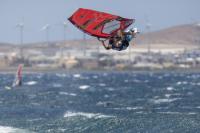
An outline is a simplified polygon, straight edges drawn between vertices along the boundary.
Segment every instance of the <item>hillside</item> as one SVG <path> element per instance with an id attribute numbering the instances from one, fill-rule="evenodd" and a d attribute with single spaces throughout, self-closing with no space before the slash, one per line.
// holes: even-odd
<path id="1" fill-rule="evenodd" d="M 188 25 L 184 25 L 176 26 L 172 27 L 158 31 L 153 32 L 139 35 L 138 36 L 136 39 L 136 43 L 143 44 L 149 43 L 149 42 L 153 44 L 188 44 L 200 45 L 200 25 L 198 24 L 186 24 Z"/>
<path id="2" fill-rule="evenodd" d="M 170 44 L 173 48 L 173 44 L 186 45 L 200 45 L 200 25 L 194 24 L 185 24 L 187 25 L 182 25 L 176 26 L 161 30 L 148 33 L 143 33 L 139 34 L 135 40 L 131 42 L 133 43 L 146 45 L 145 44 L 151 43 L 152 46 L 162 44 L 162 46 L 167 46 Z M 25 44 L 22 46 L 20 47 L 29 48 L 34 48 L 38 49 L 49 48 L 61 47 L 70 48 L 75 47 L 81 49 L 86 46 L 86 47 L 93 48 L 97 48 L 95 47 L 101 43 L 94 38 L 91 38 L 93 39 L 83 40 L 70 40 L 65 42 L 61 41 L 55 41 L 48 44 L 50 45 L 48 45 L 44 42 L 33 43 Z M 14 45 L 6 43 L 0 43 L 0 51 L 8 50 L 11 48 L 17 47 L 20 45 Z"/>

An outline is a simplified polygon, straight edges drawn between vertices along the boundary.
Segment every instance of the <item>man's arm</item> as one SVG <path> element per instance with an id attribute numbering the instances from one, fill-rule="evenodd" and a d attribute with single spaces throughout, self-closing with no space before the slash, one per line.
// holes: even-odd
<path id="1" fill-rule="evenodd" d="M 102 44 L 106 50 L 108 50 L 112 48 L 110 46 L 105 44 L 105 41 L 101 40 Z"/>

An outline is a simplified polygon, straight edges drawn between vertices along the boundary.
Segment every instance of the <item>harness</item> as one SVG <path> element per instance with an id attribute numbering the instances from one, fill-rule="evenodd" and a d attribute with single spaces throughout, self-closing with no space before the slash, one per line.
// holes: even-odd
<path id="1" fill-rule="evenodd" d="M 113 40 L 111 40 L 109 41 L 109 45 L 111 45 L 112 49 L 119 51 L 125 50 L 129 45 L 129 39 L 127 39 L 126 37 L 122 40 L 121 44 L 122 43 L 120 47 L 116 47 Z"/>

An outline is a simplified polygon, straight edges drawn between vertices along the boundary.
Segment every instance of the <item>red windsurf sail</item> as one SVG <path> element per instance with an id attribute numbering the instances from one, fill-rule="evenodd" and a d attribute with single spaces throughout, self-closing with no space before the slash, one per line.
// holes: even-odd
<path id="1" fill-rule="evenodd" d="M 23 85 L 22 84 L 22 69 L 23 65 L 21 63 L 18 67 L 16 74 L 15 79 L 12 86 L 14 87 L 19 86 Z"/>
<path id="2" fill-rule="evenodd" d="M 90 35 L 100 38 L 108 38 L 114 35 L 115 35 L 118 30 L 124 30 L 134 22 L 134 19 L 130 19 L 121 17 L 119 16 L 93 10 L 80 8 L 80 9 L 77 10 L 68 20 L 74 25 L 84 32 Z"/>

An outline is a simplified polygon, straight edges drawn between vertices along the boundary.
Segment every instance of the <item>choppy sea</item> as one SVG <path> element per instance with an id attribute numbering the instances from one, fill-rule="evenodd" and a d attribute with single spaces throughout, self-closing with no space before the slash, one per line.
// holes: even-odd
<path id="1" fill-rule="evenodd" d="M 15 75 L 9 74 L 0 74 L 0 133 L 75 133 L 159 133 L 186 133 L 190 132 L 195 133 L 200 132 L 200 73 L 160 72 L 76 72 L 66 73 L 45 73 L 23 74 L 23 86 L 20 87 L 10 88 Z"/>

